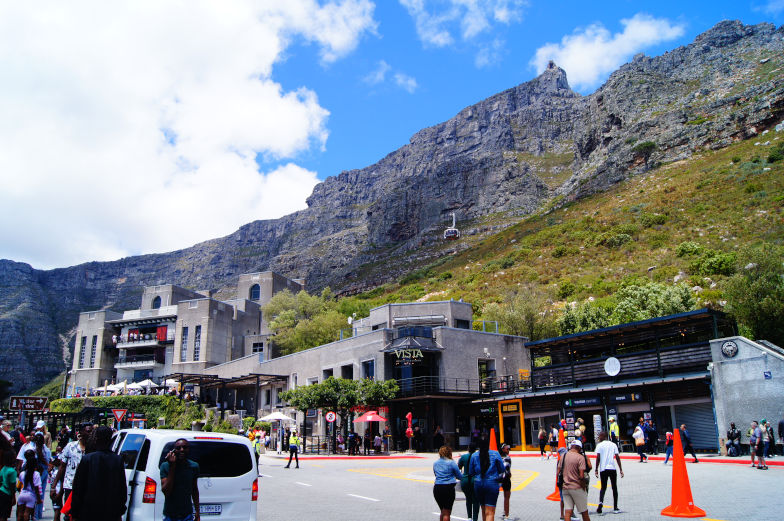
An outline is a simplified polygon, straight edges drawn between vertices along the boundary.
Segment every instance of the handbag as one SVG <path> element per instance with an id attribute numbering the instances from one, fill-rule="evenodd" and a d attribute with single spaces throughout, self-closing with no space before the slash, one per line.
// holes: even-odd
<path id="1" fill-rule="evenodd" d="M 585 488 L 587 492 L 589 487 L 590 481 L 590 471 L 591 469 L 590 464 L 584 451 L 583 454 L 585 460 L 586 468 L 583 477 L 583 482 L 584 488 Z"/>
<path id="2" fill-rule="evenodd" d="M 638 446 L 643 446 L 645 443 L 643 438 L 638 438 L 636 439 L 635 440 L 635 445 Z"/>

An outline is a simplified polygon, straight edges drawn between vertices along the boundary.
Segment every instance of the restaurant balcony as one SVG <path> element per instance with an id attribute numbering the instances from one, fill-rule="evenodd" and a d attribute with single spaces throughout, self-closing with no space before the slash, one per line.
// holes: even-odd
<path id="1" fill-rule="evenodd" d="M 450 378 L 434 376 L 422 376 L 397 380 L 399 390 L 398 394 L 400 398 L 433 395 L 449 395 L 470 396 L 491 395 L 495 393 L 513 392 L 519 390 L 530 390 L 531 386 L 529 379 L 518 379 L 512 376 L 505 376 L 480 379 L 458 378 Z"/>
<path id="2" fill-rule="evenodd" d="M 136 368 L 140 369 L 147 368 L 154 368 L 160 365 L 161 367 L 164 363 L 164 357 L 159 354 L 146 354 L 142 355 L 130 355 L 120 356 L 115 364 L 115 368 Z"/>
<path id="3" fill-rule="evenodd" d="M 175 338 L 175 331 L 167 331 L 166 335 L 160 335 L 155 333 L 139 334 L 137 338 L 130 338 L 127 336 L 120 336 L 115 346 L 120 349 L 129 348 L 155 347 L 174 342 Z"/>

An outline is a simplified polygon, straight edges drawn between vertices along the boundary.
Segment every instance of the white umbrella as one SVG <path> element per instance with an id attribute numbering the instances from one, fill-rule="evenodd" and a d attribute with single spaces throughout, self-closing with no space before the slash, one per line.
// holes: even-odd
<path id="1" fill-rule="evenodd" d="M 137 384 L 145 388 L 155 388 L 160 387 L 150 379 L 146 379 L 142 381 Z"/>
<path id="2" fill-rule="evenodd" d="M 123 388 L 122 384 L 112 384 L 105 387 L 105 389 L 109 392 L 115 392 L 120 390 Z"/>
<path id="3" fill-rule="evenodd" d="M 297 421 L 279 412 L 274 412 L 259 419 L 262 421 L 287 421 L 293 422 Z"/>
<path id="4" fill-rule="evenodd" d="M 166 381 L 165 379 L 164 385 L 168 388 L 176 387 L 179 385 L 177 381 L 173 379 L 167 379 Z"/>
<path id="5" fill-rule="evenodd" d="M 135 390 L 139 390 L 143 389 L 143 386 L 139 383 L 132 383 L 127 385 L 127 389 Z"/>

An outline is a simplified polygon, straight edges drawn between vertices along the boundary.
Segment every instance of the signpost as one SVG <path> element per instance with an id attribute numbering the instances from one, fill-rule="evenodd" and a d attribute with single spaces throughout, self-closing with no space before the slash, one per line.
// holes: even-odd
<path id="1" fill-rule="evenodd" d="M 336 420 L 336 416 L 335 412 L 331 411 L 330 411 L 326 413 L 325 417 L 326 421 L 331 423 L 335 421 Z"/>
<path id="2" fill-rule="evenodd" d="M 25 411 L 41 411 L 45 409 L 48 401 L 48 397 L 30 396 L 12 396 L 10 399 L 10 409 L 19 409 L 19 423 L 24 425 L 25 419 Z"/>
<path id="3" fill-rule="evenodd" d="M 114 416 L 117 426 L 118 429 L 120 425 L 120 423 L 127 412 L 127 409 L 112 409 L 112 412 Z"/>

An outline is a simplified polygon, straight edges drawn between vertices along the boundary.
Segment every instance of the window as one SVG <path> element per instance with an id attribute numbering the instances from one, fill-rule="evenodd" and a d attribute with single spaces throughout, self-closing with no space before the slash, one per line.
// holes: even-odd
<path id="1" fill-rule="evenodd" d="M 312 377 L 314 378 L 308 378 L 307 381 L 307 385 L 313 385 L 318 383 L 318 378 L 316 377 Z"/>
<path id="2" fill-rule="evenodd" d="M 264 404 L 267 405 L 271 404 L 271 389 L 266 389 L 264 392 Z"/>
<path id="3" fill-rule="evenodd" d="M 252 471 L 255 466 L 249 448 L 243 444 L 224 441 L 189 440 L 189 451 L 188 458 L 199 464 L 199 477 L 214 477 L 218 478 L 242 476 Z M 171 440 L 163 448 L 158 465 L 162 464 L 167 454 L 173 449 L 175 442 Z"/>
<path id="4" fill-rule="evenodd" d="M 352 363 L 352 365 L 347 365 L 341 366 L 341 378 L 346 379 L 353 379 L 354 368 Z"/>
<path id="5" fill-rule="evenodd" d="M 455 319 L 455 328 L 466 329 L 471 329 L 471 324 L 469 320 Z"/>
<path id="6" fill-rule="evenodd" d="M 255 284 L 250 287 L 249 294 L 249 300 L 255 301 L 260 300 L 260 286 L 259 284 Z"/>
<path id="7" fill-rule="evenodd" d="M 254 342 L 252 345 L 252 353 L 263 353 L 264 349 L 264 343 L 262 342 Z"/>
<path id="8" fill-rule="evenodd" d="M 85 355 L 87 338 L 88 337 L 84 336 L 82 337 L 81 338 L 81 343 L 79 359 L 79 366 L 78 364 L 79 369 L 84 368 Z"/>
<path id="9" fill-rule="evenodd" d="M 123 443 L 119 454 L 122 459 L 125 469 L 133 470 L 136 469 L 142 470 L 146 468 L 147 458 L 149 451 L 149 446 L 144 456 L 144 461 L 139 457 L 145 452 L 143 448 L 146 439 L 144 435 L 131 433 L 127 435 Z"/>
<path id="10" fill-rule="evenodd" d="M 495 368 L 495 360 L 481 360 L 481 358 L 478 362 L 478 370 L 479 378 L 483 380 L 487 378 L 494 378 L 496 373 Z"/>
<path id="11" fill-rule="evenodd" d="M 97 335 L 94 335 L 92 338 L 91 352 L 90 361 L 90 368 L 94 368 L 95 366 L 96 355 L 97 345 Z"/>
<path id="12" fill-rule="evenodd" d="M 152 304 L 152 309 L 159 309 L 161 306 L 161 297 L 159 296 L 157 296 L 153 299 Z"/>
<path id="13" fill-rule="evenodd" d="M 200 357 L 200 352 L 201 330 L 201 325 L 195 326 L 194 339 L 194 344 L 193 361 L 199 361 Z"/>
<path id="14" fill-rule="evenodd" d="M 298 377 L 297 373 L 292 373 L 290 380 L 290 389 L 295 389 L 298 385 Z"/>
<path id="15" fill-rule="evenodd" d="M 181 351 L 180 354 L 180 361 L 183 362 L 187 361 L 187 354 L 188 332 L 188 327 L 183 326 L 182 331 Z"/>
<path id="16" fill-rule="evenodd" d="M 322 381 L 328 379 L 328 378 L 333 376 L 333 369 L 324 369 L 322 372 Z"/>
<path id="17" fill-rule="evenodd" d="M 374 380 L 375 375 L 374 370 L 375 361 L 373 360 L 362 361 L 362 372 L 361 377 L 367 379 Z"/>
<path id="18" fill-rule="evenodd" d="M 199 302 L 197 301 L 189 301 L 189 309 L 194 309 L 198 308 Z"/>

